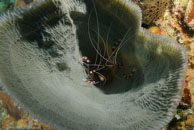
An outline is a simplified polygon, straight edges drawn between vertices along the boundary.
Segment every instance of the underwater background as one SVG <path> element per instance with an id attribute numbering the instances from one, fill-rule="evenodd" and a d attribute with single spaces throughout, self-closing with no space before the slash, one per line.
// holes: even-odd
<path id="1" fill-rule="evenodd" d="M 150 30 L 150 32 L 155 33 L 161 35 L 167 35 L 174 39 L 179 44 L 187 51 L 188 57 L 188 65 L 184 89 L 184 93 L 182 97 L 180 104 L 177 109 L 177 113 L 172 121 L 164 128 L 161 130 L 194 130 L 194 0 L 132 0 L 142 8 L 143 18 L 143 24 L 142 26 Z M 43 130 L 52 130 L 52 128 L 44 124 L 33 118 L 26 112 L 21 108 L 17 106 L 11 98 L 2 90 L 0 90 L 0 129 L 3 130 L 14 128 L 30 129 Z M 14 9 L 18 6 L 24 6 L 36 0 L 0 0 L 0 14 L 3 15 L 3 12 Z M 157 1 L 164 1 L 162 5 L 153 5 L 156 7 L 152 10 L 149 8 L 151 3 L 157 3 Z"/>
<path id="2" fill-rule="evenodd" d="M 1 13 L 9 9 L 13 9 L 14 8 L 15 0 L 0 0 L 0 11 Z"/>

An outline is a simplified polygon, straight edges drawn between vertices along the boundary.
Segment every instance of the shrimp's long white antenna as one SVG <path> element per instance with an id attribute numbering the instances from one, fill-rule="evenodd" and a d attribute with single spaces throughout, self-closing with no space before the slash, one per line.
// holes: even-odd
<path id="1" fill-rule="evenodd" d="M 109 57 L 108 46 L 108 42 L 111 29 L 113 22 L 114 21 L 112 21 L 109 27 L 106 39 L 106 42 L 105 42 L 107 46 L 107 48 L 105 49 L 108 49 L 104 51 L 107 51 L 107 57 Z M 108 60 L 109 60 L 109 59 L 108 58 Z"/>
<path id="2" fill-rule="evenodd" d="M 100 40 L 99 37 L 100 30 L 99 29 L 99 23 L 97 10 L 95 4 L 93 0 L 92 1 L 93 4 L 96 17 L 97 31 L 97 50 L 99 50 L 101 54 L 101 51 L 99 45 Z M 100 64 L 101 62 L 101 57 L 100 59 Z M 96 64 L 96 63 L 95 62 L 95 64 Z"/>
<path id="3" fill-rule="evenodd" d="M 97 53 L 99 54 L 99 52 L 95 46 L 92 40 L 90 32 L 90 20 L 93 10 L 94 9 L 92 9 L 89 15 L 88 22 L 88 31 L 89 39 L 92 45 L 96 52 Z M 96 55 L 95 64 L 96 64 L 98 57 L 98 55 Z"/>
<path id="4" fill-rule="evenodd" d="M 114 55 L 117 51 L 119 47 L 120 45 L 121 47 L 121 45 L 124 41 L 125 37 L 127 37 L 128 32 L 129 34 L 130 29 L 131 28 L 129 28 L 123 37 L 121 41 L 119 46 L 115 49 L 109 57 L 108 60 L 112 58 L 112 56 L 115 56 Z M 114 58 L 113 59 L 113 64 L 114 62 Z"/>
<path id="5" fill-rule="evenodd" d="M 113 64 L 116 64 L 116 59 L 118 52 L 123 45 L 124 45 L 126 41 L 132 37 L 133 35 L 130 34 L 133 32 L 129 33 L 131 30 L 131 28 L 129 28 L 122 39 L 119 46 L 115 49 L 109 57 L 108 60 L 112 58 L 114 55 L 115 53 L 115 57 L 113 59 Z M 124 39 L 128 36 L 131 36 L 126 40 Z"/>
<path id="6" fill-rule="evenodd" d="M 88 20 L 88 31 L 89 39 L 91 43 L 97 54 L 96 55 L 95 64 L 97 64 L 98 56 L 100 56 L 100 61 L 99 65 L 100 65 L 102 61 L 101 58 L 105 59 L 103 60 L 107 60 L 103 55 L 102 57 L 101 50 L 99 48 L 99 43 L 100 37 L 103 37 L 98 33 L 100 32 L 97 32 L 93 29 L 90 27 L 90 21 L 92 13 L 94 8 L 93 8 L 91 12 L 90 13 Z M 96 33 L 97 33 L 98 37 L 98 42 L 97 43 L 95 41 L 94 41 L 93 43 L 93 41 L 91 37 L 90 29 Z M 97 49 L 95 45 L 94 42 L 98 45 L 97 46 Z M 97 23 L 98 25 L 98 22 Z M 99 69 L 99 66 L 98 67 Z"/>
<path id="7" fill-rule="evenodd" d="M 104 48 L 106 46 L 105 42 L 102 36 L 99 34 L 99 37 L 102 41 L 104 45 Z M 110 62 L 112 61 L 110 61 L 103 56 L 101 55 L 103 54 L 99 53 L 100 57 L 104 59 L 105 61 Z M 97 32 L 93 29 L 91 27 L 91 30 L 95 32 L 96 34 Z M 94 40 L 94 42 L 95 42 L 95 41 Z M 105 55 L 105 54 L 104 53 L 104 55 Z M 100 61 L 100 63 L 101 63 L 101 62 Z"/>
<path id="8" fill-rule="evenodd" d="M 120 49 L 122 48 L 123 45 L 130 39 L 131 39 L 135 34 L 132 31 L 130 32 L 131 28 L 129 28 L 125 36 L 124 37 L 121 41 L 120 45 L 118 47 L 116 50 L 114 61 L 115 64 L 118 64 L 116 63 L 117 56 Z M 128 38 L 125 40 L 125 38 Z M 129 32 L 130 32 L 130 33 Z M 133 33 L 133 34 L 132 34 Z"/>

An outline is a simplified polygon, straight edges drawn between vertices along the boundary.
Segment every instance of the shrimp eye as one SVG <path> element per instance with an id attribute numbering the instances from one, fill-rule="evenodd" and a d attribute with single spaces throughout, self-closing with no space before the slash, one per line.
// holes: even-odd
<path id="1" fill-rule="evenodd" d="M 104 77 L 100 75 L 99 76 L 100 81 L 105 81 L 105 77 Z"/>

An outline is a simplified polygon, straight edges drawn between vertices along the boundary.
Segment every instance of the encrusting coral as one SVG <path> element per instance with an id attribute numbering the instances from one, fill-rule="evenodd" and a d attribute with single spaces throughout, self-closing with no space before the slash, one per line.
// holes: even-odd
<path id="1" fill-rule="evenodd" d="M 170 7 L 171 0 L 131 0 L 138 5 L 139 5 L 142 10 L 142 14 L 143 16 L 142 21 L 143 23 L 148 25 L 152 24 L 162 16 L 163 16 L 164 13 L 167 8 Z"/>
<path id="2" fill-rule="evenodd" d="M 184 81 L 186 62 L 186 57 L 183 50 L 176 43 L 176 42 L 165 36 L 155 35 L 150 33 L 141 27 L 141 12 L 139 7 L 127 0 L 48 0 L 44 0 L 33 4 L 29 6 L 19 8 L 14 11 L 3 14 L 0 18 L 0 78 L 6 90 L 15 100 L 19 104 L 29 112 L 34 117 L 52 126 L 61 130 L 67 129 L 92 130 L 111 130 L 115 129 L 124 130 L 128 129 L 133 130 L 158 130 L 166 125 L 172 118 L 181 97 Z"/>
<path id="3" fill-rule="evenodd" d="M 185 14 L 185 21 L 189 27 L 191 27 L 194 31 L 194 0 L 189 0 Z"/>

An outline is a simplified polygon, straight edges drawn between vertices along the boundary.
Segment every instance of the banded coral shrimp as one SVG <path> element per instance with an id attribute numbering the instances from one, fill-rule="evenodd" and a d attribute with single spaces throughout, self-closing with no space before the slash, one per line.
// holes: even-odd
<path id="1" fill-rule="evenodd" d="M 90 43 L 91 44 L 83 47 L 84 48 L 80 47 L 85 51 L 82 51 L 82 53 L 83 57 L 81 57 L 80 62 L 85 69 L 85 70 L 87 77 L 86 79 L 83 79 L 84 82 L 100 87 L 110 83 L 113 79 L 115 77 L 119 78 L 123 78 L 127 80 L 130 80 L 133 75 L 135 75 L 137 70 L 136 67 L 130 68 L 131 70 L 130 71 L 126 71 L 125 67 L 123 62 L 122 55 L 120 52 L 123 47 L 127 44 L 130 44 L 129 41 L 134 35 L 132 29 L 130 28 L 126 29 L 124 33 L 116 32 L 115 30 L 115 26 L 118 26 L 118 22 L 117 24 L 114 20 L 108 20 L 103 23 L 101 20 L 105 17 L 99 17 L 98 13 L 100 10 L 96 8 L 95 4 L 93 1 L 92 4 L 91 9 L 89 9 L 88 18 L 85 22 L 87 22 L 87 26 L 85 26 L 87 29 L 87 35 L 81 34 L 83 38 L 84 37 L 88 36 L 88 40 L 86 41 Z M 108 24 L 106 23 L 109 22 L 109 26 L 105 28 L 103 24 Z M 122 73 L 122 76 L 118 76 L 117 73 L 118 71 Z"/>

